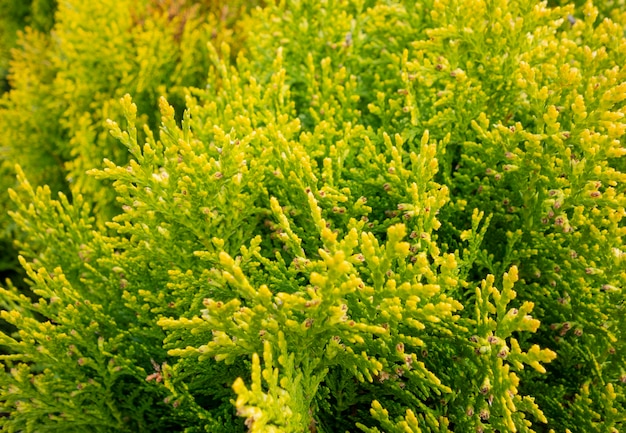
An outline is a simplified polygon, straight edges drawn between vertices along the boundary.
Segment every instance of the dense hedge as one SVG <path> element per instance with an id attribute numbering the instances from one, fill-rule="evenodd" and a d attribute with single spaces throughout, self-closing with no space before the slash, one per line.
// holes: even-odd
<path id="1" fill-rule="evenodd" d="M 0 139 L 7 192 L 0 201 L 15 223 L 4 235 L 16 243 L 28 286 L 8 282 L 1 291 L 0 378 L 0 423 L 3 431 L 370 432 L 618 432 L 626 430 L 625 204 L 626 13 L 619 2 L 549 5 L 529 0 L 322 1 L 236 2 L 67 0 L 59 3 L 51 31 L 26 27 L 11 58 L 10 87 L 0 107 Z"/>

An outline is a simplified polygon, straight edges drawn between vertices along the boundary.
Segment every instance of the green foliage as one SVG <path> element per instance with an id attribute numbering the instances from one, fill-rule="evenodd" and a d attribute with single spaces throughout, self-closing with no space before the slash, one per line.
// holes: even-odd
<path id="1" fill-rule="evenodd" d="M 240 44 L 235 21 L 249 2 L 232 3 L 230 8 L 210 2 L 195 2 L 179 0 L 160 1 L 152 0 L 113 2 L 106 0 L 60 2 L 55 16 L 51 14 L 52 3 L 40 0 L 33 2 L 31 20 L 6 18 L 13 25 L 31 23 L 17 38 L 18 49 L 13 52 L 8 77 L 10 88 L 0 99 L 0 150 L 2 181 L 0 196 L 0 220 L 3 226 L 0 239 L 8 242 L 18 234 L 6 216 L 7 211 L 13 209 L 6 190 L 15 186 L 13 166 L 18 163 L 35 185 L 49 185 L 53 192 L 61 191 L 69 195 L 83 194 L 93 207 L 99 225 L 119 212 L 111 186 L 99 183 L 85 173 L 100 166 L 103 159 L 107 158 L 121 164 L 128 162 L 128 156 L 122 145 L 107 133 L 106 119 L 122 120 L 118 99 L 130 91 L 143 108 L 142 120 L 153 126 L 158 125 L 157 102 L 158 96 L 166 96 L 182 110 L 187 86 L 204 86 L 209 64 L 208 56 L 197 56 L 205 51 L 207 42 Z M 9 250 L 2 258 L 4 267 L 11 267 L 15 253 Z M 10 2 L 13 9 L 26 3 Z M 7 34 L 16 35 L 12 27 L 7 27 Z M 54 17 L 54 22 L 37 24 Z"/>
<path id="2" fill-rule="evenodd" d="M 0 82 L 2 83 L 0 87 L 0 92 L 7 90 L 6 81 L 9 69 L 10 52 L 15 46 L 18 36 L 18 31 L 22 30 L 27 24 L 38 30 L 46 32 L 50 30 L 53 24 L 53 18 L 56 5 L 56 0 L 34 0 L 30 1 L 22 0 L 0 0 L 0 7 L 2 14 L 0 21 Z"/>
<path id="3" fill-rule="evenodd" d="M 370 432 L 616 432 L 624 430 L 626 363 L 624 300 L 625 173 L 626 15 L 607 3 L 553 6 L 528 0 L 392 2 L 285 1 L 248 10 L 244 1 L 230 7 L 182 1 L 108 2 L 60 2 L 52 34 L 27 29 L 12 60 L 12 87 L 3 102 L 0 139 L 7 148 L 6 167 L 19 160 L 11 213 L 29 289 L 1 288 L 0 425 L 3 431 Z"/>

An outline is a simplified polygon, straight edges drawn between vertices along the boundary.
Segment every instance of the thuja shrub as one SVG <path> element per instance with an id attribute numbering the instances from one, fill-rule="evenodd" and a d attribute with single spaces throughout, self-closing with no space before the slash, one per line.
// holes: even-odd
<path id="1" fill-rule="evenodd" d="M 41 31 L 49 31 L 52 25 L 54 10 L 56 6 L 56 1 L 52 0 L 34 0 L 30 1 L 10 0 L 2 0 L 0 3 L 0 9 L 4 12 L 0 18 L 0 92 L 8 91 L 6 78 L 8 74 L 10 57 L 10 51 L 15 47 L 18 36 L 18 31 L 29 25 Z"/>
<path id="2" fill-rule="evenodd" d="M 592 5 L 553 7 L 525 0 L 492 2 L 444 0 L 431 2 L 284 2 L 266 5 L 239 16 L 240 44 L 216 43 L 192 54 L 211 67 L 202 86 L 180 85 L 176 94 L 163 86 L 142 92 L 125 83 L 116 92 L 129 92 L 108 108 L 119 115 L 106 123 L 111 137 L 127 150 L 128 158 L 108 157 L 88 174 L 96 185 L 109 185 L 122 211 L 107 221 L 87 190 L 57 195 L 17 167 L 18 186 L 10 192 L 17 210 L 11 214 L 20 232 L 20 261 L 28 276 L 29 294 L 8 283 L 2 292 L 4 331 L 0 336 L 4 369 L 0 371 L 1 426 L 7 431 L 42 431 L 461 432 L 618 432 L 624 430 L 625 336 L 624 293 L 624 174 L 626 14 Z M 94 138 L 83 140 L 86 148 L 101 142 Z"/>
<path id="3" fill-rule="evenodd" d="M 0 17 L 0 96 L 10 89 L 8 80 L 11 51 L 16 46 L 19 31 L 28 25 L 43 32 L 49 31 L 52 24 L 53 12 L 57 3 L 53 0 L 35 0 L 31 1 L 15 0 L 0 0 L 0 9 L 3 13 Z M 10 234 L 14 234 L 14 226 L 6 214 L 7 206 L 9 202 L 6 190 L 15 185 L 15 178 L 12 168 L 13 164 L 7 161 L 10 153 L 10 149 L 6 142 L 0 145 L 0 190 L 2 194 L 0 201 L 0 205 L 2 228 L 0 232 L 0 258 L 0 273 L 3 277 L 7 275 L 14 276 L 19 267 L 15 258 L 16 253 L 11 247 Z"/>
<path id="4" fill-rule="evenodd" d="M 37 0 L 29 8 L 28 2 L 4 0 L 7 12 L 14 11 L 15 18 L 10 14 L 2 14 L 9 24 L 0 26 L 17 46 L 10 60 L 0 42 L 0 69 L 9 63 L 8 80 L 10 87 L 0 100 L 0 177 L 0 206 L 2 226 L 0 240 L 9 240 L 19 235 L 6 215 L 12 208 L 6 189 L 15 186 L 14 164 L 19 164 L 34 185 L 49 185 L 53 193 L 82 194 L 94 210 L 97 224 L 101 224 L 119 211 L 110 185 L 102 185 L 86 174 L 88 170 L 101 166 L 102 159 L 107 158 L 120 164 L 128 163 L 127 151 L 109 135 L 105 123 L 107 119 L 122 120 L 117 100 L 129 91 L 142 107 L 142 119 L 154 128 L 158 123 L 157 98 L 163 95 L 182 112 L 186 86 L 204 86 L 209 66 L 208 57 L 194 54 L 204 51 L 207 42 L 221 43 L 227 41 L 236 48 L 240 37 L 236 29 L 237 17 L 254 1 L 227 2 L 172 0 L 164 1 L 150 0 L 113 2 L 108 0 L 59 2 L 56 13 L 51 12 L 56 2 Z M 14 262 L 8 255 L 0 258 L 0 265 L 9 270 Z M 30 23 L 17 35 L 14 27 Z"/>

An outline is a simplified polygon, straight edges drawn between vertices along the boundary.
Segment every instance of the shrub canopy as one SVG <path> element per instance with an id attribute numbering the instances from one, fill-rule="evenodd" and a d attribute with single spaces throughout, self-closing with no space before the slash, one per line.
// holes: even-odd
<path id="1" fill-rule="evenodd" d="M 0 427 L 7 432 L 71 431 L 300 432 L 624 432 L 626 367 L 625 256 L 626 13 L 619 2 L 550 5 L 529 0 L 324 1 L 236 2 L 67 0 L 58 4 L 52 29 L 26 27 L 12 56 L 8 90 L 0 106 L 0 137 L 6 194 L 0 201 L 15 222 L 4 233 L 16 242 L 27 285 L 8 283 L 0 291 L 0 408 Z"/>

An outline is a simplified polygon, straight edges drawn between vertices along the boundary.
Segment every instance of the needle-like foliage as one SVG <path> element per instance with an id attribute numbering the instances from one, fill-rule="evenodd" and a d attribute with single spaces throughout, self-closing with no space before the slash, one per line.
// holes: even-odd
<path id="1" fill-rule="evenodd" d="M 69 431 L 302 432 L 619 432 L 626 428 L 625 206 L 626 14 L 612 3 L 555 6 L 529 0 L 325 1 L 282 1 L 248 9 L 245 1 L 219 10 L 210 2 L 148 1 L 130 14 L 128 2 L 61 2 L 51 35 L 26 32 L 13 61 L 13 90 L 5 96 L 1 137 L 14 155 L 25 154 L 11 197 L 21 264 L 27 276 L 27 289 L 8 284 L 1 290 L 0 375 L 0 429 L 9 432 Z M 45 172 L 59 184 L 44 179 L 36 169 L 45 157 L 29 148 L 33 140 L 60 156 L 59 173 Z M 24 123 L 13 123 L 38 101 L 57 111 L 38 111 Z M 44 91 L 34 91 L 25 71 L 42 71 Z M 52 69 L 33 63 L 32 47 L 52 61 Z M 87 30 L 95 35 L 90 42 L 80 38 Z M 73 181 L 64 185 L 60 172 Z"/>

